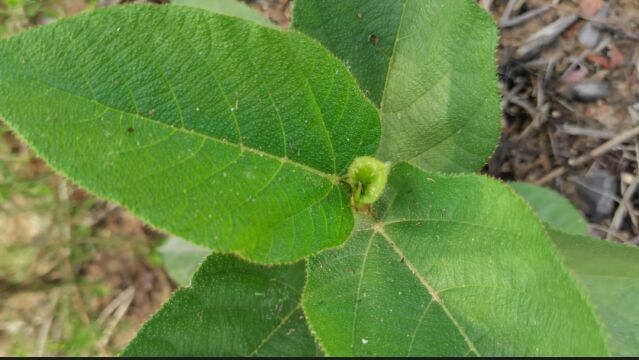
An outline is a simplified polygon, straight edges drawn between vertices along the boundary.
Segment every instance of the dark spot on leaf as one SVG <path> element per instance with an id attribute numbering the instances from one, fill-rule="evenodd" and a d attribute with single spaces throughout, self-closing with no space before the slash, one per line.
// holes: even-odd
<path id="1" fill-rule="evenodd" d="M 131 134 L 135 131 L 132 127 L 129 127 L 127 130 L 128 133 Z"/>
<path id="2" fill-rule="evenodd" d="M 380 39 L 377 35 L 373 34 L 370 34 L 368 37 L 368 42 L 373 45 L 377 45 L 379 43 Z"/>

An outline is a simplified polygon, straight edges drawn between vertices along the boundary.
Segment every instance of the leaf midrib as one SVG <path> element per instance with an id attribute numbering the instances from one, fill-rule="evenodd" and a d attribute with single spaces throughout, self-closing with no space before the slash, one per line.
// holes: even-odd
<path id="1" fill-rule="evenodd" d="M 322 127 L 324 134 L 326 137 L 326 142 L 329 148 L 331 155 L 331 159 L 333 164 L 333 168 L 336 172 L 337 170 L 336 154 L 334 150 L 334 146 L 332 141 L 331 136 L 327 128 L 321 108 L 316 95 L 311 86 L 308 77 L 303 72 L 300 68 L 300 64 L 296 61 L 292 61 L 293 65 L 301 78 L 304 79 L 305 89 L 313 100 L 313 106 L 315 110 L 322 120 Z M 289 54 L 294 54 L 295 57 L 299 56 L 297 52 L 293 52 L 293 50 L 291 47 L 290 40 L 288 37 L 284 43 L 287 48 Z M 335 76 L 333 73 L 333 83 Z M 331 95 L 328 92 L 326 96 Z"/>
<path id="2" fill-rule="evenodd" d="M 397 44 L 400 40 L 400 30 L 401 32 L 406 7 L 409 0 L 404 0 L 402 3 L 402 8 L 398 25 L 393 44 L 393 48 L 389 59 L 386 77 L 384 80 L 384 85 L 382 89 L 382 98 L 380 108 L 380 114 L 385 115 L 395 113 L 401 113 L 403 110 L 387 112 L 385 110 L 387 99 L 387 91 L 388 83 L 395 59 L 397 47 Z M 468 124 L 464 123 L 461 127 L 448 135 L 443 139 L 442 139 L 435 144 L 419 152 L 406 161 L 412 161 L 420 157 L 439 146 L 453 136 L 454 136 Z M 417 102 L 425 95 L 429 93 L 429 90 L 418 96 L 417 96 L 413 102 Z M 410 37 L 413 34 L 409 34 L 406 38 Z"/>
<path id="3" fill-rule="evenodd" d="M 284 324 L 288 322 L 293 314 L 297 311 L 301 309 L 301 300 L 288 314 L 283 317 L 280 321 L 262 340 L 257 346 L 248 356 L 253 357 L 257 355 L 258 351 L 260 351 L 262 347 L 268 343 L 277 332 L 281 329 Z"/>
<path id="4" fill-rule="evenodd" d="M 290 159 L 281 157 L 244 145 L 221 140 L 210 135 L 201 133 L 185 128 L 179 128 L 163 122 L 159 120 L 148 117 L 138 113 L 133 113 L 129 111 L 117 108 L 110 105 L 68 90 L 48 83 L 39 79 L 35 79 L 31 76 L 27 76 L 28 79 L 37 83 L 46 88 L 52 89 L 87 102 L 97 105 L 109 110 L 126 115 L 132 116 L 134 119 L 141 120 L 160 126 L 173 129 L 174 131 L 188 135 L 195 136 L 223 145 L 236 148 L 242 153 L 246 152 L 263 157 L 289 164 L 302 170 L 327 179 L 331 182 L 334 187 L 339 181 L 339 175 L 328 173 Z"/>
<path id="5" fill-rule="evenodd" d="M 351 340 L 351 354 L 354 354 L 356 327 L 360 300 L 359 299 L 361 292 L 361 288 L 366 268 L 367 261 L 370 250 L 375 238 L 376 234 L 374 230 L 369 238 L 362 262 L 362 267 L 360 271 L 357 287 L 356 294 L 356 300 L 353 315 L 352 333 Z"/>
<path id="6" fill-rule="evenodd" d="M 382 116 L 382 121 L 384 115 L 390 114 L 401 113 L 403 110 L 387 112 L 385 111 L 387 100 L 387 89 L 390 75 L 393 70 L 393 65 L 397 51 L 397 45 L 400 40 L 405 39 L 415 34 L 414 32 L 409 34 L 403 38 L 400 39 L 400 32 L 402 28 L 404 16 L 406 12 L 406 7 L 409 0 L 402 0 L 402 8 L 390 58 L 389 58 L 387 71 L 382 90 L 382 98 L 380 104 L 380 113 Z M 464 122 L 462 125 L 447 135 L 436 143 L 420 151 L 404 161 L 411 162 L 423 156 L 434 149 L 440 146 L 451 138 L 458 134 L 462 130 L 468 126 L 469 122 Z M 427 90 L 423 94 L 416 96 L 414 102 L 418 101 L 431 91 Z M 453 69 L 449 69 L 448 72 L 453 72 Z"/>
<path id="7" fill-rule="evenodd" d="M 519 236 L 519 234 L 515 232 L 500 228 L 487 226 L 480 224 L 453 219 L 446 219 L 424 218 L 402 218 L 381 223 L 384 227 L 398 224 L 407 223 L 439 223 L 454 224 L 478 228 L 495 232 L 502 232 L 507 234 Z"/>
<path id="8" fill-rule="evenodd" d="M 406 6 L 408 0 L 402 0 L 402 8 L 399 21 L 397 30 L 393 44 L 391 55 L 389 59 L 387 72 L 384 81 L 384 85 L 382 89 L 382 98 L 380 104 L 380 113 L 385 115 L 385 111 L 384 111 L 387 98 L 386 94 L 387 94 L 386 90 L 388 85 L 389 80 L 393 63 L 395 59 L 397 44 L 399 40 L 399 35 L 402 25 L 405 12 Z"/>
<path id="9" fill-rule="evenodd" d="M 389 245 L 397 255 L 404 260 L 403 262 L 417 278 L 431 296 L 433 301 L 439 304 L 444 312 L 462 336 L 470 351 L 478 356 L 481 356 L 474 344 L 462 326 L 454 317 L 437 292 L 426 279 L 399 248 L 394 242 L 385 232 L 383 226 L 376 226 L 374 229 L 374 234 L 379 234 Z"/>

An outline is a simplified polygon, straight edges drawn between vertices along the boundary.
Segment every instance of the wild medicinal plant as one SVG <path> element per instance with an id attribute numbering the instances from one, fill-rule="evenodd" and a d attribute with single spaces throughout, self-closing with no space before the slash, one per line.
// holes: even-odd
<path id="1" fill-rule="evenodd" d="M 0 41 L 0 116 L 54 169 L 93 193 L 124 206 L 151 225 L 213 250 L 186 288 L 180 289 L 144 327 L 123 354 L 149 356 L 224 355 L 459 356 L 626 355 L 639 353 L 638 309 L 634 306 L 626 317 L 614 316 L 615 307 L 628 303 L 638 289 L 637 250 L 567 234 L 540 219 L 528 204 L 507 185 L 485 176 L 475 175 L 494 151 L 500 132 L 500 108 L 494 56 L 498 34 L 491 18 L 473 0 L 294 0 L 293 30 L 277 30 L 238 3 L 199 1 L 227 15 L 183 6 L 120 6 L 91 12 Z M 588 268 L 593 248 L 600 254 L 618 254 L 635 276 L 618 267 Z"/>

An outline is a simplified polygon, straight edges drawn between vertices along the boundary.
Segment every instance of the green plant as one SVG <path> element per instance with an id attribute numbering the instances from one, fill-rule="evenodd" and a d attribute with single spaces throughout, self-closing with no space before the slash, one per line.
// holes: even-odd
<path id="1" fill-rule="evenodd" d="M 248 16 L 245 9 L 224 11 L 232 17 L 180 6 L 127 6 L 97 11 L 10 38 L 0 44 L 0 114 L 51 166 L 93 192 L 124 205 L 151 224 L 216 252 L 204 261 L 188 288 L 181 289 L 141 330 L 124 355 L 600 355 L 638 353 L 637 342 L 626 341 L 633 321 L 621 327 L 605 311 L 611 305 L 580 289 L 585 277 L 572 242 L 551 234 L 529 206 L 506 185 L 487 177 L 469 174 L 479 169 L 494 150 L 499 132 L 499 99 L 493 58 L 497 35 L 492 19 L 471 0 L 321 0 L 295 0 L 293 31 L 281 31 L 237 18 Z M 607 284 L 599 281 L 594 286 L 603 290 Z"/>
<path id="2" fill-rule="evenodd" d="M 595 308 L 604 326 L 609 333 L 609 348 L 614 356 L 636 356 L 639 351 L 639 306 L 635 298 L 639 292 L 639 249 L 610 242 L 591 238 L 588 234 L 583 215 L 568 201 L 553 191 L 529 184 L 513 183 L 512 187 L 529 202 L 544 223 L 553 242 L 559 251 L 564 257 L 566 265 L 579 282 L 588 298 Z"/>

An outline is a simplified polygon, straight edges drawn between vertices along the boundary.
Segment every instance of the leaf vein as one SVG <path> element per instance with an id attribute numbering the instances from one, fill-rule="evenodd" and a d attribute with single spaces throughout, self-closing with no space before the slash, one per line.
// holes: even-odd
<path id="1" fill-rule="evenodd" d="M 205 138 L 215 143 L 245 151 L 263 157 L 273 159 L 279 161 L 283 161 L 301 169 L 306 172 L 328 179 L 333 183 L 334 181 L 334 174 L 328 173 L 298 162 L 283 158 L 277 156 L 257 149 L 219 139 L 207 134 L 197 132 L 187 128 L 177 128 L 171 125 L 155 119 L 139 114 L 134 114 L 125 110 L 119 109 L 86 97 L 52 85 L 47 83 L 40 79 L 33 79 L 42 85 L 85 101 L 108 109 L 112 111 L 131 116 L 135 119 L 144 121 L 165 127 L 174 129 L 178 132 L 193 136 Z"/>
<path id="2" fill-rule="evenodd" d="M 248 356 L 250 357 L 255 356 L 258 352 L 279 330 L 290 318 L 295 312 L 301 308 L 301 302 L 295 307 L 294 307 L 292 311 L 283 318 L 282 319 L 278 324 L 258 345 Z"/>
<path id="3" fill-rule="evenodd" d="M 431 298 L 431 300 L 425 308 L 417 324 L 413 333 L 409 347 L 406 356 L 410 356 L 417 334 L 424 319 L 428 311 L 433 303 L 435 302 L 433 298 Z"/>
<path id="4" fill-rule="evenodd" d="M 357 287 L 354 308 L 354 312 L 352 328 L 351 353 L 355 354 L 354 353 L 354 346 L 356 342 L 355 339 L 356 325 L 360 299 L 359 299 L 361 292 L 361 287 L 363 280 L 366 265 L 369 253 L 375 238 L 376 233 L 374 231 L 370 238 L 366 249 L 364 255 L 362 262 L 362 268 L 360 271 Z"/>
<path id="5" fill-rule="evenodd" d="M 380 226 L 375 229 L 376 233 L 381 235 L 389 244 L 394 251 L 402 258 L 404 259 L 404 263 L 418 279 L 431 295 L 433 300 L 439 304 L 444 312 L 458 330 L 460 334 L 464 339 L 471 352 L 475 353 L 477 356 L 481 356 L 474 344 L 460 324 L 452 315 L 450 311 L 439 296 L 437 292 L 419 271 L 403 253 L 394 242 L 384 231 Z"/>

